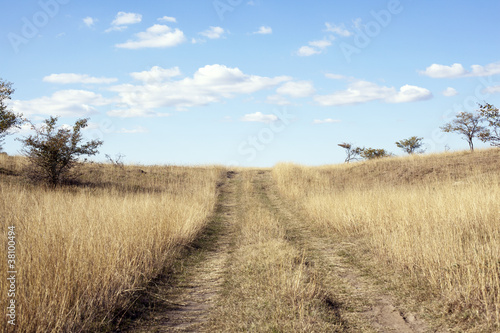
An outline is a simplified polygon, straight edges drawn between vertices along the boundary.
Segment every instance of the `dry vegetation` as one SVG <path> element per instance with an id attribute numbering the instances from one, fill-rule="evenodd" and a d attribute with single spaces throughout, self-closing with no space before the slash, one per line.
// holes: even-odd
<path id="1" fill-rule="evenodd" d="M 0 155 L 0 206 L 2 230 L 0 245 L 4 254 L 7 240 L 7 226 L 15 225 L 17 237 L 17 269 L 16 320 L 18 332 L 66 332 L 95 331 L 106 326 L 118 309 L 126 308 L 133 299 L 134 291 L 138 290 L 170 264 L 181 247 L 191 241 L 203 229 L 208 217 L 213 211 L 217 196 L 217 184 L 224 170 L 214 167 L 198 168 L 153 166 L 149 167 L 129 166 L 122 168 L 106 165 L 93 164 L 87 165 L 81 170 L 83 176 L 81 184 L 53 189 L 29 185 L 19 176 L 24 163 L 22 158 Z M 0 271 L 0 287 L 3 296 L 7 289 L 5 269 Z M 3 319 L 0 331 L 8 331 L 7 322 Z M 1 308 L 6 308 L 6 297 L 1 297 Z"/>
<path id="2" fill-rule="evenodd" d="M 275 213 L 266 201 L 266 195 L 262 187 L 267 186 L 262 180 L 263 172 L 249 171 L 241 171 L 242 177 L 235 180 L 238 184 L 236 196 L 238 200 L 233 218 L 237 230 L 234 240 L 234 251 L 229 259 L 223 295 L 213 314 L 208 332 L 338 332 L 343 331 L 341 322 L 328 307 L 328 298 L 321 285 L 322 278 L 316 269 L 307 263 L 305 251 L 289 240 L 289 230 L 283 218 Z"/>
<path id="3" fill-rule="evenodd" d="M 444 305 L 440 308 L 434 307 L 435 315 L 445 315 L 448 321 L 453 319 L 458 328 L 479 332 L 492 331 L 499 328 L 500 314 L 500 175 L 500 150 L 485 150 L 472 153 L 465 152 L 386 159 L 342 165 L 318 167 L 307 167 L 290 164 L 279 164 L 273 170 L 273 176 L 283 196 L 296 203 L 302 214 L 307 217 L 321 230 L 350 239 L 355 239 L 358 246 L 367 248 L 373 255 L 375 261 L 386 275 L 399 283 L 403 280 L 423 291 L 418 295 L 423 300 Z"/>

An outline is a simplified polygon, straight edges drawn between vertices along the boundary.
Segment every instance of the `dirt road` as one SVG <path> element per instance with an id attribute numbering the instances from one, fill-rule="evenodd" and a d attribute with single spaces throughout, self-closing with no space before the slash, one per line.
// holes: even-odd
<path id="1" fill-rule="evenodd" d="M 349 260 L 349 254 L 355 244 L 330 238 L 311 228 L 305 219 L 299 216 L 290 203 L 285 202 L 278 194 L 269 171 L 227 172 L 226 182 L 222 185 L 217 209 L 206 229 L 172 270 L 152 283 L 136 303 L 136 308 L 126 315 L 116 332 L 359 332 L 433 332 L 420 316 L 402 309 L 403 300 L 398 300 L 385 291 L 384 287 Z"/>

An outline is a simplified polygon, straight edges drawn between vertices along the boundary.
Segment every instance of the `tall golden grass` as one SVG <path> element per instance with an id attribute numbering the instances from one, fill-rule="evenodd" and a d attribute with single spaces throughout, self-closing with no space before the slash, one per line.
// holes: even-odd
<path id="1" fill-rule="evenodd" d="M 243 171 L 237 195 L 239 199 L 236 205 L 235 223 L 238 231 L 234 237 L 235 248 L 228 266 L 223 297 L 214 311 L 209 332 L 335 332 L 342 331 L 341 324 L 332 318 L 328 318 L 324 293 L 321 289 L 320 276 L 312 267 L 306 266 L 303 251 L 287 239 L 287 230 L 286 225 L 280 216 L 275 214 L 263 201 L 257 172 Z"/>
<path id="2" fill-rule="evenodd" d="M 2 230 L 0 237 L 1 253 L 7 250 L 7 226 L 16 226 L 16 244 L 17 292 L 15 297 L 16 305 L 16 332 L 72 332 L 95 331 L 107 326 L 116 310 L 128 306 L 132 299 L 132 295 L 170 264 L 180 248 L 192 240 L 204 226 L 215 205 L 217 194 L 217 184 L 223 169 L 215 167 L 198 168 L 153 166 L 149 167 L 129 166 L 122 168 L 97 164 L 85 166 L 82 170 L 84 185 L 50 189 L 25 183 L 16 176 L 22 168 L 23 160 L 18 157 L 0 156 L 0 206 Z M 1 307 L 6 310 L 7 273 L 3 268 L 0 272 Z M 7 332 L 13 328 L 2 319 L 1 330 Z"/>
<path id="3" fill-rule="evenodd" d="M 302 212 L 311 218 L 317 227 L 338 235 L 363 239 L 382 264 L 389 269 L 396 269 L 437 295 L 447 304 L 446 311 L 458 313 L 461 319 L 478 320 L 488 327 L 496 327 L 500 320 L 500 150 L 483 150 L 472 154 L 464 152 L 386 159 L 348 164 L 319 167 L 307 167 L 289 164 L 279 164 L 273 170 L 273 176 L 282 195 L 295 202 Z"/>

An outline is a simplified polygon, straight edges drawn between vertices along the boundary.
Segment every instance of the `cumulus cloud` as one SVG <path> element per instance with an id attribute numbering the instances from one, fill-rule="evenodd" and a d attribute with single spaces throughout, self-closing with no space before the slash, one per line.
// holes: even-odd
<path id="1" fill-rule="evenodd" d="M 302 46 L 297 52 L 298 55 L 301 56 L 309 56 L 322 53 L 321 52 L 321 50 L 308 46 Z"/>
<path id="2" fill-rule="evenodd" d="M 302 56 L 309 56 L 322 53 L 326 48 L 332 45 L 331 41 L 327 40 L 316 40 L 318 41 L 314 41 L 308 42 L 309 46 L 303 46 L 297 51 L 297 55 Z"/>
<path id="3" fill-rule="evenodd" d="M 88 27 L 91 28 L 97 21 L 98 20 L 91 17 L 85 17 L 83 20 L 84 24 Z"/>
<path id="4" fill-rule="evenodd" d="M 85 116 L 99 112 L 96 107 L 111 104 L 110 100 L 106 99 L 101 95 L 90 91 L 82 90 L 63 90 L 53 93 L 51 97 L 46 96 L 31 100 L 13 100 L 11 104 L 14 111 L 28 115 L 42 115 L 65 116 Z"/>
<path id="5" fill-rule="evenodd" d="M 260 112 L 256 112 L 256 113 L 244 115 L 241 119 L 241 121 L 250 122 L 259 122 L 268 123 L 273 122 L 278 120 L 277 116 L 273 114 L 264 114 Z"/>
<path id="6" fill-rule="evenodd" d="M 325 22 L 326 30 L 326 31 L 342 37 L 348 37 L 352 35 L 352 32 L 348 31 L 343 24 L 341 25 L 335 25 L 327 22 L 326 24 Z"/>
<path id="7" fill-rule="evenodd" d="M 426 100 L 432 98 L 433 96 L 431 92 L 428 89 L 416 86 L 406 84 L 399 89 L 399 91 L 386 97 L 385 101 L 389 103 L 404 103 L 418 101 Z"/>
<path id="8" fill-rule="evenodd" d="M 52 74 L 43 78 L 44 83 L 45 82 L 63 84 L 73 84 L 77 83 L 86 84 L 109 84 L 117 81 L 117 78 L 110 78 L 102 77 L 98 78 L 96 77 L 92 77 L 86 74 L 64 73 L 59 74 Z"/>
<path id="9" fill-rule="evenodd" d="M 449 97 L 457 95 L 458 93 L 455 89 L 451 87 L 447 87 L 442 93 L 444 96 Z"/>
<path id="10" fill-rule="evenodd" d="M 427 89 L 415 86 L 409 85 L 402 86 L 398 91 L 392 87 L 380 86 L 374 83 L 362 80 L 357 80 L 350 83 L 346 90 L 338 91 L 328 95 L 318 95 L 314 96 L 315 102 L 323 106 L 333 106 L 350 105 L 364 103 L 372 101 L 379 100 L 389 103 L 400 103 L 418 101 L 424 100 L 432 98 L 432 93 Z"/>
<path id="11" fill-rule="evenodd" d="M 179 109 L 184 109 L 189 107 L 206 105 L 242 94 L 248 94 L 274 87 L 292 79 L 286 76 L 266 77 L 244 74 L 239 68 L 230 68 L 223 65 L 216 64 L 206 66 L 198 69 L 193 76 L 177 80 L 168 80 L 157 82 L 149 82 L 142 85 L 123 84 L 111 87 L 110 90 L 119 93 L 120 108 L 107 113 L 114 116 L 130 116 L 155 115 L 155 109 L 160 108 L 173 107 Z M 147 79 L 149 74 L 145 74 L 141 72 L 138 77 Z M 163 73 L 161 67 L 152 72 Z"/>
<path id="12" fill-rule="evenodd" d="M 257 31 L 252 34 L 272 34 L 272 28 L 270 27 L 265 26 L 261 26 L 258 31 Z"/>
<path id="13" fill-rule="evenodd" d="M 435 78 L 443 78 L 458 77 L 463 76 L 466 72 L 462 65 L 458 63 L 454 63 L 454 64 L 450 66 L 435 64 L 430 65 L 432 66 L 427 67 L 425 71 L 420 71 L 420 74 Z"/>
<path id="14" fill-rule="evenodd" d="M 313 41 L 309 42 L 309 46 L 310 45 L 316 48 L 321 50 L 327 47 L 332 45 L 332 43 L 330 41 L 326 40 L 316 40 L 318 41 Z"/>
<path id="15" fill-rule="evenodd" d="M 176 28 L 175 30 L 165 25 L 155 24 L 147 29 L 146 31 L 135 34 L 135 40 L 129 40 L 124 43 L 114 45 L 119 48 L 133 49 L 150 48 L 160 48 L 173 47 L 182 43 L 186 41 L 186 39 L 183 32 Z"/>
<path id="16" fill-rule="evenodd" d="M 291 81 L 284 84 L 277 89 L 277 93 L 283 95 L 287 95 L 294 98 L 299 98 L 308 97 L 314 94 L 315 90 L 313 84 L 309 81 Z"/>
<path id="17" fill-rule="evenodd" d="M 171 78 L 181 75 L 181 71 L 178 67 L 174 67 L 169 69 L 165 69 L 158 66 L 153 66 L 149 71 L 135 72 L 130 74 L 134 79 L 148 83 L 159 83 Z"/>
<path id="18" fill-rule="evenodd" d="M 500 62 L 496 62 L 498 63 L 493 63 L 485 65 L 486 66 L 476 65 L 472 65 L 471 68 L 472 69 L 468 74 L 468 76 L 487 76 L 500 74 Z"/>
<path id="19" fill-rule="evenodd" d="M 112 22 L 111 25 L 116 26 L 133 24 L 140 23 L 142 19 L 142 15 L 140 14 L 134 13 L 118 12 L 118 13 L 115 18 Z"/>
<path id="20" fill-rule="evenodd" d="M 201 35 L 210 39 L 218 39 L 222 37 L 225 32 L 225 30 L 224 29 L 220 27 L 216 27 L 210 26 L 209 29 L 199 33 Z"/>
<path id="21" fill-rule="evenodd" d="M 484 89 L 483 90 L 482 92 L 488 94 L 500 94 L 500 85 L 496 85 L 498 86 L 491 86 Z"/>
<path id="22" fill-rule="evenodd" d="M 455 63 L 450 66 L 437 64 L 433 64 L 425 69 L 424 71 L 419 71 L 420 74 L 434 78 L 448 78 L 471 77 L 475 77 L 495 75 L 500 74 L 500 61 L 495 63 L 491 63 L 484 66 L 480 65 L 472 65 L 470 70 L 465 69 L 462 64 Z"/>
<path id="23" fill-rule="evenodd" d="M 313 124 L 317 124 L 334 123 L 339 123 L 342 121 L 340 120 L 335 119 L 327 118 L 322 120 L 318 119 L 315 119 L 313 122 Z"/>
<path id="24" fill-rule="evenodd" d="M 167 16 L 163 16 L 163 17 L 156 19 L 159 21 L 167 22 L 171 23 L 175 23 L 177 22 L 176 18 Z"/>
<path id="25" fill-rule="evenodd" d="M 118 12 L 115 18 L 111 23 L 111 27 L 106 30 L 106 32 L 115 31 L 122 31 L 126 29 L 128 25 L 139 23 L 142 21 L 142 15 L 140 14 L 134 13 Z"/>

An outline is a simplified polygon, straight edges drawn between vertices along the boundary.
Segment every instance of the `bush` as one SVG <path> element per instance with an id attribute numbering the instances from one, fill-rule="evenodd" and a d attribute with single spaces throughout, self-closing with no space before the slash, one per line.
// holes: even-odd
<path id="1" fill-rule="evenodd" d="M 24 145 L 23 151 L 24 155 L 28 157 L 30 164 L 28 172 L 28 177 L 35 181 L 42 181 L 47 183 L 52 186 L 56 186 L 68 177 L 70 171 L 78 162 L 78 158 L 83 155 L 94 155 L 99 152 L 97 149 L 103 142 L 99 140 L 93 140 L 83 144 L 81 130 L 87 126 L 88 119 L 79 119 L 72 128 L 64 127 L 56 128 L 58 117 L 49 117 L 38 129 L 35 125 L 31 124 L 36 133 L 20 140 Z"/>

